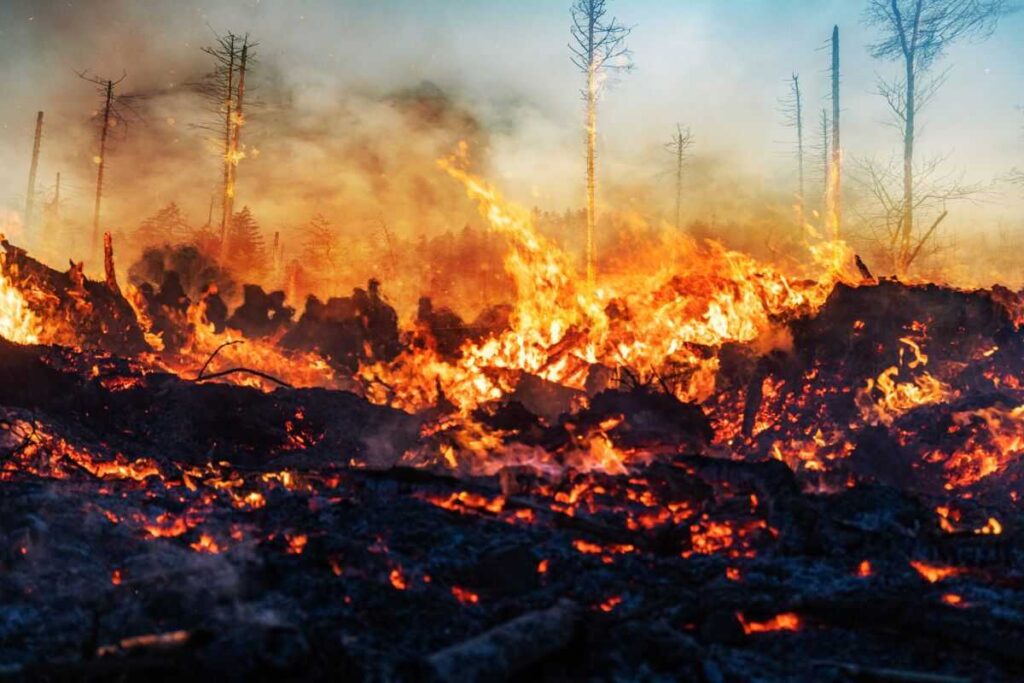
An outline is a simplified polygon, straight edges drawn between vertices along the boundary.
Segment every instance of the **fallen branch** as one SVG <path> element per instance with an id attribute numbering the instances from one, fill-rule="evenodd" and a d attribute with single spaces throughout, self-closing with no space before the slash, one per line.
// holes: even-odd
<path id="1" fill-rule="evenodd" d="M 226 347 L 242 343 L 242 340 L 233 340 L 231 341 L 225 342 L 220 345 L 212 352 L 198 372 L 196 380 L 200 380 L 204 378 L 204 373 L 217 355 Z"/>
<path id="2" fill-rule="evenodd" d="M 251 374 L 260 378 L 271 382 L 288 389 L 294 389 L 293 385 L 269 374 L 253 369 L 242 367 L 237 367 L 198 377 L 193 381 L 198 382 L 207 381 L 239 373 Z"/>
<path id="3" fill-rule="evenodd" d="M 936 674 L 899 669 L 870 667 L 849 663 L 822 660 L 811 662 L 814 667 L 832 669 L 859 679 L 864 678 L 880 681 L 889 681 L 897 683 L 969 683 L 973 680 L 967 677 Z"/>
<path id="4" fill-rule="evenodd" d="M 478 636 L 435 653 L 427 658 L 427 664 L 437 678 L 447 683 L 468 683 L 505 680 L 566 648 L 572 639 L 581 614 L 579 606 L 574 602 L 563 599 L 550 608 L 526 613 Z"/>
<path id="5" fill-rule="evenodd" d="M 272 375 L 254 369 L 243 367 L 236 367 L 210 374 L 206 374 L 206 371 L 216 356 L 226 347 L 242 343 L 242 340 L 233 340 L 220 344 L 210 355 L 199 371 L 194 381 L 201 382 L 216 379 L 234 374 L 241 373 L 250 374 L 288 389 L 294 389 L 293 385 Z"/>

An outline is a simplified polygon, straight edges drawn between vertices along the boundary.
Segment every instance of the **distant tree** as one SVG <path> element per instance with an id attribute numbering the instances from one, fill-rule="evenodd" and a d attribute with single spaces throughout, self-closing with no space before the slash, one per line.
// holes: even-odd
<path id="1" fill-rule="evenodd" d="M 666 150 L 673 156 L 675 181 L 675 227 L 678 231 L 681 227 L 681 203 L 683 179 L 683 169 L 689 152 L 695 141 L 689 126 L 684 129 L 680 124 L 677 124 L 677 132 L 665 146 Z"/>
<path id="2" fill-rule="evenodd" d="M 172 201 L 162 208 L 141 222 L 135 232 L 135 237 L 141 247 L 168 244 L 176 244 L 186 241 L 190 238 L 192 231 L 185 216 L 177 204 Z"/>
<path id="3" fill-rule="evenodd" d="M 595 257 L 594 236 L 596 221 L 596 157 L 597 135 L 597 103 L 605 80 L 609 72 L 627 71 L 632 68 L 631 53 L 625 46 L 625 39 L 632 29 L 620 24 L 616 18 L 607 19 L 606 0 L 574 0 L 570 10 L 572 19 L 570 49 L 572 62 L 586 75 L 586 84 L 582 94 L 587 107 L 585 123 L 587 164 L 586 175 L 587 219 L 586 228 L 586 266 L 588 282 L 593 282 Z"/>
<path id="4" fill-rule="evenodd" d="M 334 229 L 328 220 L 321 214 L 316 214 L 311 218 L 304 231 L 302 246 L 303 261 L 306 268 L 328 277 L 334 274 L 338 264 L 338 240 Z"/>
<path id="5" fill-rule="evenodd" d="M 217 36 L 214 44 L 201 49 L 212 58 L 214 67 L 200 82 L 191 84 L 207 102 L 207 107 L 213 116 L 212 120 L 202 123 L 198 127 L 209 131 L 222 148 L 221 152 L 223 165 L 222 173 L 220 233 L 224 248 L 228 241 L 236 191 L 237 166 L 245 155 L 240 143 L 241 129 L 245 123 L 244 110 L 244 100 L 246 89 L 246 74 L 253 61 L 252 51 L 258 45 L 250 40 L 248 34 L 242 36 L 230 32 Z"/>
<path id="6" fill-rule="evenodd" d="M 805 193 L 804 170 L 803 105 L 799 75 L 794 73 L 788 81 L 789 87 L 787 95 L 780 100 L 780 110 L 784 118 L 784 124 L 788 127 L 793 128 L 796 135 L 794 153 L 797 162 L 798 178 L 798 196 L 801 210 L 803 206 Z"/>
<path id="7" fill-rule="evenodd" d="M 839 27 L 835 24 L 830 41 L 831 57 L 830 67 L 832 118 L 831 161 L 827 178 L 826 201 L 826 221 L 832 232 L 831 238 L 838 239 L 842 228 L 842 150 L 840 136 L 840 119 L 841 115 L 840 98 L 840 40 Z"/>
<path id="8" fill-rule="evenodd" d="M 127 129 L 129 115 L 137 115 L 131 104 L 138 96 L 117 93 L 118 86 L 128 77 L 126 72 L 117 80 L 91 75 L 85 70 L 77 74 L 82 79 L 92 84 L 95 88 L 100 104 L 94 116 L 98 122 L 98 143 L 97 154 L 93 157 L 97 170 L 92 233 L 90 247 L 95 257 L 99 252 L 101 203 L 104 187 L 104 179 L 107 160 L 109 137 L 112 129 L 119 128 L 123 135 Z"/>
<path id="9" fill-rule="evenodd" d="M 874 58 L 902 62 L 903 74 L 889 81 L 879 81 L 879 92 L 886 100 L 902 133 L 903 143 L 903 170 L 902 207 L 897 242 L 896 273 L 905 273 L 914 253 L 920 253 L 918 234 L 915 230 L 915 208 L 919 205 L 915 198 L 915 139 L 917 131 L 917 115 L 943 84 L 945 73 L 930 76 L 931 69 L 957 40 L 975 37 L 987 37 L 994 29 L 998 21 L 1009 9 L 1009 0 L 869 0 L 865 17 L 867 23 L 881 30 L 882 38 L 869 48 Z M 932 234 L 934 228 L 929 228 L 925 233 Z"/>
<path id="10" fill-rule="evenodd" d="M 821 198 L 823 210 L 827 210 L 827 205 L 829 192 L 830 176 L 830 161 L 831 149 L 829 136 L 831 123 L 827 109 L 823 108 L 820 113 L 819 124 L 820 141 L 812 148 L 819 154 L 819 167 L 822 173 L 821 178 Z"/>
<path id="11" fill-rule="evenodd" d="M 240 212 L 235 213 L 230 222 L 230 231 L 228 235 L 225 261 L 236 273 L 252 276 L 259 276 L 267 269 L 267 254 L 263 234 L 249 207 L 245 206 Z"/>

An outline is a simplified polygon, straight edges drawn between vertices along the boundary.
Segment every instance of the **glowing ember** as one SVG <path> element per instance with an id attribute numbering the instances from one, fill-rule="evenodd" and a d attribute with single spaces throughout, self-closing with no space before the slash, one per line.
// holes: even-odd
<path id="1" fill-rule="evenodd" d="M 451 590 L 452 595 L 462 604 L 475 604 L 479 603 L 479 595 L 473 591 L 463 588 L 454 585 Z"/>
<path id="2" fill-rule="evenodd" d="M 303 534 L 292 534 L 286 533 L 285 538 L 287 542 L 287 554 L 300 555 L 304 550 L 308 540 L 307 535 Z"/>
<path id="3" fill-rule="evenodd" d="M 222 549 L 214 539 L 209 535 L 204 533 L 200 536 L 199 540 L 190 544 L 190 547 L 195 551 L 200 553 L 213 554 L 221 553 Z"/>
<path id="4" fill-rule="evenodd" d="M 400 568 L 393 568 L 389 575 L 389 580 L 392 586 L 397 590 L 403 591 L 408 588 L 407 582 Z"/>
<path id="5" fill-rule="evenodd" d="M 798 631 L 802 625 L 800 617 L 796 614 L 792 612 L 787 612 L 779 614 L 766 621 L 760 622 L 747 620 L 741 612 L 737 612 L 736 616 L 740 622 L 746 634 L 782 631 Z"/>
<path id="6" fill-rule="evenodd" d="M 922 577 L 930 583 L 936 583 L 957 575 L 961 574 L 962 570 L 960 568 L 930 564 L 922 561 L 911 561 L 910 564 Z"/>

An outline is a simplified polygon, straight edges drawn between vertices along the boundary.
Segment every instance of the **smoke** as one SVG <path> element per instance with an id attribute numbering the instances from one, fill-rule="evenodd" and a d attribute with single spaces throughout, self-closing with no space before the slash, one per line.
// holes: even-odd
<path id="1" fill-rule="evenodd" d="M 140 96 L 127 130 L 116 129 L 109 149 L 102 226 L 114 232 L 120 266 L 126 269 L 140 250 L 132 235 L 140 221 L 175 200 L 195 227 L 219 220 L 220 145 L 202 128 L 214 115 L 191 86 L 213 67 L 201 49 L 222 32 L 248 33 L 258 44 L 250 73 L 236 209 L 249 205 L 269 242 L 279 232 L 286 261 L 303 258 L 305 228 L 313 214 L 323 214 L 336 229 L 343 260 L 331 284 L 341 292 L 395 266 L 383 241 L 411 245 L 484 223 L 458 186 L 437 170 L 435 160 L 468 141 L 476 170 L 494 180 L 512 199 L 558 213 L 581 206 L 583 177 L 579 78 L 564 53 L 567 25 L 566 8 L 540 5 L 512 13 L 495 3 L 316 0 L 301 3 L 254 0 L 143 2 L 128 0 L 9 0 L 0 7 L 0 60 L 11 68 L 5 105 L 0 111 L 0 202 L 7 211 L 22 211 L 35 110 L 47 112 L 38 186 L 44 201 L 53 197 L 55 173 L 62 173 L 60 224 L 29 246 L 51 264 L 89 257 L 98 111 L 96 92 L 75 71 L 116 78 L 127 72 L 121 92 Z M 811 37 L 806 50 L 753 49 L 738 55 L 732 49 L 765 29 L 698 3 L 690 9 L 623 3 L 615 9 L 638 27 L 631 38 L 639 69 L 611 87 L 601 104 L 599 180 L 602 240 L 610 249 L 625 226 L 674 229 L 672 161 L 662 148 L 678 121 L 692 125 L 698 141 L 685 172 L 682 222 L 695 237 L 711 236 L 764 257 L 790 256 L 802 236 L 790 158 L 783 159 L 776 142 L 784 133 L 775 111 L 781 77 L 800 67 L 810 83 L 822 66 Z M 788 13 L 787 35 L 814 35 L 816 24 L 845 16 L 849 27 L 845 140 L 858 153 L 894 142 L 879 133 L 881 106 L 870 93 L 876 66 L 856 46 L 867 41 L 846 3 L 827 3 L 813 12 Z M 579 232 L 561 223 L 553 237 L 577 254 Z M 403 284 L 403 302 L 413 289 L 443 297 L 426 276 Z M 963 99 L 956 71 L 942 96 Z M 970 227 L 973 219 L 950 216 L 950 231 Z M 987 49 L 980 48 L 963 59 L 972 69 Z M 933 115 L 939 132 L 950 129 L 941 116 Z"/>

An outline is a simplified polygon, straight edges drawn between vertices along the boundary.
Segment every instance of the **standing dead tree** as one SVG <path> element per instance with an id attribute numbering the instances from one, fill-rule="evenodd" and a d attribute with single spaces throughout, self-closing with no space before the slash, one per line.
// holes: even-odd
<path id="1" fill-rule="evenodd" d="M 804 203 L 805 191 L 803 118 L 803 102 L 801 88 L 798 74 L 792 74 L 789 82 L 789 91 L 786 97 L 780 99 L 780 110 L 784 118 L 784 124 L 788 127 L 793 128 L 796 134 L 795 155 L 798 173 L 798 190 L 797 195 L 800 208 L 802 213 Z"/>
<path id="2" fill-rule="evenodd" d="M 252 51 L 256 44 L 250 41 L 248 34 L 240 36 L 230 32 L 224 35 L 218 35 L 214 44 L 203 48 L 204 52 L 213 58 L 214 69 L 193 86 L 207 102 L 214 116 L 210 121 L 197 126 L 208 131 L 217 139 L 222 162 L 220 240 L 222 253 L 227 242 L 234 213 L 234 202 L 236 191 L 237 167 L 245 155 L 241 142 L 241 130 L 245 122 L 244 110 L 246 87 L 246 74 L 252 62 Z"/>
<path id="3" fill-rule="evenodd" d="M 831 66 L 830 70 L 831 80 L 832 125 L 831 162 L 829 170 L 826 209 L 828 223 L 832 230 L 832 237 L 837 239 L 841 232 L 842 222 L 842 150 L 840 136 L 840 44 L 839 29 L 837 25 L 833 29 L 831 40 Z"/>
<path id="4" fill-rule="evenodd" d="M 1009 9 L 1008 0 L 869 0 L 865 17 L 866 23 L 882 31 L 882 38 L 870 47 L 871 55 L 878 59 L 902 62 L 903 74 L 889 81 L 880 80 L 879 91 L 889 106 L 903 137 L 903 170 L 902 211 L 898 238 L 900 259 L 906 259 L 920 251 L 913 246 L 916 240 L 915 209 L 919 204 L 915 198 L 915 146 L 917 130 L 917 116 L 944 81 L 945 74 L 928 76 L 935 64 L 957 40 L 975 37 L 987 37 L 994 29 L 998 21 Z M 911 262 L 900 260 L 895 264 L 897 274 L 905 273 Z"/>
<path id="5" fill-rule="evenodd" d="M 586 75 L 586 84 L 582 93 L 586 106 L 585 130 L 586 134 L 586 156 L 587 160 L 586 179 L 587 220 L 586 229 L 586 268 L 588 282 L 593 283 L 595 258 L 594 237 L 596 222 L 596 157 L 597 135 L 597 103 L 609 72 L 627 71 L 632 68 L 631 53 L 625 46 L 625 40 L 631 30 L 613 18 L 607 18 L 606 0 L 574 0 L 570 10 L 572 19 L 570 49 L 572 62 Z"/>
<path id="6" fill-rule="evenodd" d="M 672 154 L 674 161 L 675 185 L 675 230 L 681 229 L 681 204 L 683 180 L 683 171 L 685 163 L 688 157 L 688 153 L 695 141 L 694 137 L 689 127 L 684 128 L 677 123 L 677 131 L 669 142 L 665 144 L 665 149 Z"/>
<path id="7" fill-rule="evenodd" d="M 44 113 L 40 110 L 37 114 L 32 155 L 28 180 L 28 185 L 26 195 L 26 205 L 24 217 L 24 226 L 26 235 L 32 235 L 32 226 L 35 200 L 36 196 L 36 182 L 40 152 L 42 134 Z"/>
<path id="8" fill-rule="evenodd" d="M 109 137 L 111 129 L 118 128 L 122 131 L 127 131 L 129 113 L 137 115 L 131 104 L 139 96 L 118 94 L 117 88 L 127 77 L 126 71 L 117 80 L 90 75 L 87 71 L 77 73 L 80 78 L 94 85 L 101 104 L 95 115 L 99 122 L 98 154 L 92 158 L 97 167 L 97 172 L 92 233 L 90 247 L 92 254 L 97 256 L 100 244 L 100 220 Z"/>
<path id="9" fill-rule="evenodd" d="M 821 180 L 821 192 L 820 196 L 822 203 L 823 210 L 827 210 L 827 206 L 831 179 L 830 178 L 831 159 L 830 130 L 831 123 L 828 110 L 824 108 L 820 111 L 819 126 L 820 140 L 814 149 L 820 155 L 819 160 L 820 168 L 822 173 Z"/>

